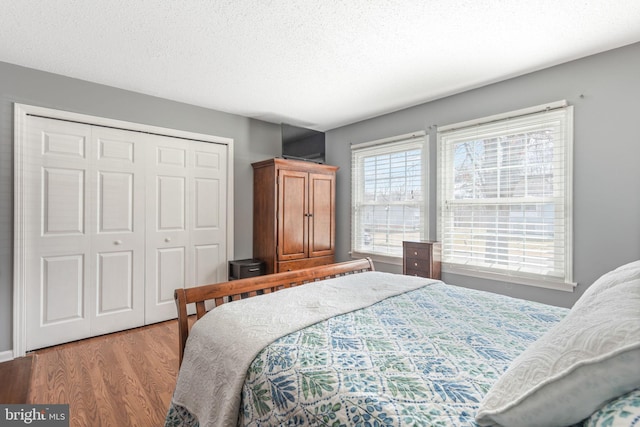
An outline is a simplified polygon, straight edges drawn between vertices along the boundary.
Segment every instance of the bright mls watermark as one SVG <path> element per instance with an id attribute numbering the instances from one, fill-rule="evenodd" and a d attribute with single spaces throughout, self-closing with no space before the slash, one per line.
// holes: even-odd
<path id="1" fill-rule="evenodd" d="M 69 404 L 58 404 L 46 405 L 40 404 L 36 405 L 24 404 L 0 404 L 0 427 L 11 426 L 22 426 L 26 425 L 44 427 L 69 427 Z"/>

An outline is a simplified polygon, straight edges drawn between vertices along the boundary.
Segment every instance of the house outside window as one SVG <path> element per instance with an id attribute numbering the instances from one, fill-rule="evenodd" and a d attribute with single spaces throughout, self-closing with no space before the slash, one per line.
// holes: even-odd
<path id="1" fill-rule="evenodd" d="M 366 143 L 352 145 L 352 256 L 367 256 L 388 262 L 400 263 L 402 255 L 402 241 L 407 240 L 419 240 L 424 238 L 427 223 L 426 206 L 427 197 L 426 190 L 426 153 L 427 137 L 424 131 Z"/>
<path id="2" fill-rule="evenodd" d="M 489 278 L 556 289 L 572 290 L 574 286 L 572 282 L 572 108 L 563 101 L 551 104 L 438 128 L 438 238 L 442 243 L 443 271 Z"/>

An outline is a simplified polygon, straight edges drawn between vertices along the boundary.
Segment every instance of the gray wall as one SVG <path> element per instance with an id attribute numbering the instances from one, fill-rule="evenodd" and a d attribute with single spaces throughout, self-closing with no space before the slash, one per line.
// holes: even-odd
<path id="1" fill-rule="evenodd" d="M 364 142 L 420 130 L 428 131 L 430 138 L 430 236 L 436 238 L 436 134 L 431 125 L 444 125 L 564 99 L 574 106 L 574 279 L 580 286 L 572 293 L 478 279 L 459 275 L 443 274 L 443 281 L 458 285 L 497 292 L 556 305 L 570 307 L 591 283 L 603 273 L 626 262 L 640 259 L 640 134 L 638 124 L 640 120 L 640 42 L 628 46 L 424 104 L 333 130 L 327 133 L 328 162 L 340 167 L 337 180 L 337 259 L 349 259 L 350 240 L 350 144 Z M 400 272 L 401 266 L 376 263 L 376 268 L 383 271 Z"/>
<path id="2" fill-rule="evenodd" d="M 350 144 L 383 138 L 422 129 L 430 134 L 430 233 L 436 236 L 435 133 L 430 125 L 443 125 L 563 99 L 575 105 L 574 185 L 574 278 L 580 284 L 575 293 L 570 293 L 444 274 L 444 280 L 451 283 L 564 306 L 571 306 L 589 284 L 604 272 L 626 262 L 640 258 L 640 148 L 638 125 L 640 106 L 640 43 L 629 46 L 361 122 L 327 132 L 327 162 L 339 166 L 337 185 L 337 260 L 349 260 L 350 240 Z M 13 103 L 17 102 L 140 123 L 234 138 L 234 159 L 235 259 L 252 257 L 252 173 L 250 162 L 280 155 L 280 130 L 278 125 L 117 89 L 0 62 L 0 352 L 12 349 L 13 177 Z M 400 266 L 376 263 L 377 270 L 399 272 Z"/>
<path id="3" fill-rule="evenodd" d="M 0 352 L 12 349 L 13 325 L 13 116 L 13 103 L 21 103 L 128 121 L 225 137 L 234 138 L 234 209 L 235 213 L 234 242 L 234 258 L 250 258 L 252 254 L 252 172 L 250 163 L 280 154 L 280 126 L 239 116 L 144 95 L 0 62 Z"/>

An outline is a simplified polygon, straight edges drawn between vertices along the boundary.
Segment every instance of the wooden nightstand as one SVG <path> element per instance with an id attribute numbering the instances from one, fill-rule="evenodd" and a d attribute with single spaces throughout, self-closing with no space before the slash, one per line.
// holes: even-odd
<path id="1" fill-rule="evenodd" d="M 439 242 L 427 241 L 403 241 L 403 274 L 428 278 L 437 279 L 441 279 L 441 245 Z"/>

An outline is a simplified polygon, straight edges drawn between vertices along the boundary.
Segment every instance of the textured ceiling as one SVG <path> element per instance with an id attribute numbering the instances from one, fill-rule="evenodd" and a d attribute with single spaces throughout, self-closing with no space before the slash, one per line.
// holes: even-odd
<path id="1" fill-rule="evenodd" d="M 284 122 L 321 130 L 326 130 L 599 52 L 640 41 L 640 0 L 306 0 L 0 0 L 0 61 L 15 64 L 277 123 Z"/>

